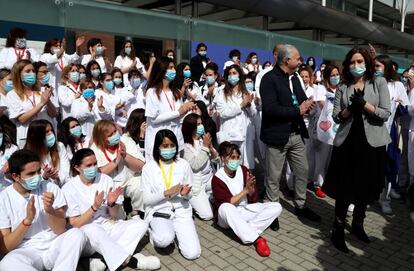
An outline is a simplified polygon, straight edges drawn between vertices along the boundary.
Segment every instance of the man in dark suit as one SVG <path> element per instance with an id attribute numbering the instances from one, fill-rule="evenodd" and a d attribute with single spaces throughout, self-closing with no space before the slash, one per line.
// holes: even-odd
<path id="1" fill-rule="evenodd" d="M 296 71 L 301 63 L 299 51 L 293 46 L 288 44 L 278 45 L 278 50 L 277 63 L 273 69 L 263 76 L 260 86 L 260 93 L 262 100 L 262 122 L 260 139 L 266 144 L 266 169 L 267 177 L 265 181 L 266 195 L 268 200 L 273 201 L 279 201 L 279 183 L 286 158 L 296 178 L 294 187 L 295 193 L 294 206 L 295 204 L 295 214 L 300 217 L 304 217 L 313 221 L 319 221 L 320 217 L 315 213 L 305 206 L 308 175 L 308 162 L 306 156 L 306 151 L 303 139 L 308 137 L 308 133 L 302 116 L 308 112 L 314 107 L 313 96 L 308 99 L 302 87 Z"/>

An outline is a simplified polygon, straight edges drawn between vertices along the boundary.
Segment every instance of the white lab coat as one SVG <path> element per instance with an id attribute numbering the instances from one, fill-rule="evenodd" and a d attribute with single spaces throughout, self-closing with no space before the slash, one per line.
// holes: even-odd
<path id="1" fill-rule="evenodd" d="M 132 111 L 139 108 L 141 109 L 145 109 L 145 102 L 144 89 L 144 85 L 142 82 L 141 85 L 136 89 L 134 89 L 130 86 L 127 87 L 128 91 L 134 95 L 135 97 L 135 98 L 129 108 L 128 113 L 128 119 Z"/>
<path id="2" fill-rule="evenodd" d="M 178 110 L 183 103 L 181 99 L 175 100 L 171 90 L 166 93 L 162 91 L 159 99 L 154 88 L 147 89 L 146 98 L 146 105 L 145 114 L 147 121 L 147 127 L 145 137 L 145 156 L 147 160 L 152 159 L 153 146 L 156 133 L 162 129 L 168 129 L 174 132 L 177 138 L 179 151 L 183 150 L 184 144 L 181 128 L 181 117 Z"/>
<path id="3" fill-rule="evenodd" d="M 68 177 L 69 177 L 70 167 L 70 163 L 66 148 L 61 142 L 56 142 L 59 156 L 59 164 L 57 168 L 60 182 L 59 186 L 63 186 L 66 182 Z M 42 162 L 42 164 L 47 165 L 50 167 L 54 167 L 53 166 L 51 158 L 50 153 L 49 151 L 48 153 L 44 158 Z M 55 183 L 56 183 L 56 180 L 52 179 Z"/>
<path id="4" fill-rule="evenodd" d="M 27 231 L 21 243 L 4 257 L 0 263 L 0 271 L 10 270 L 11 266 L 16 270 L 43 270 L 76 271 L 78 261 L 87 239 L 80 229 L 71 229 L 62 234 L 56 235 L 49 226 L 46 212 L 45 212 L 42 198 L 44 192 L 52 192 L 54 196 L 53 208 L 57 209 L 65 206 L 66 202 L 60 189 L 54 184 L 50 182 L 42 181 L 38 189 L 31 191 L 30 197 L 34 196 L 35 204 L 36 214 L 31 226 Z M 13 184 L 0 193 L 0 229 L 9 229 L 13 232 L 20 225 L 26 216 L 26 210 L 29 197 L 25 197 L 16 191 Z"/>
<path id="5" fill-rule="evenodd" d="M 13 183 L 13 181 L 6 177 L 3 172 L 2 169 L 10 157 L 14 152 L 18 150 L 18 147 L 15 145 L 11 145 L 11 146 L 7 148 L 6 147 L 4 152 L 2 151 L 0 151 L 0 192 L 2 191 L 11 184 Z"/>
<path id="6" fill-rule="evenodd" d="M 76 217 L 81 215 L 90 209 L 94 201 L 96 191 L 105 193 L 105 201 L 97 211 L 89 222 L 80 228 L 86 235 L 89 241 L 84 254 L 89 256 L 98 251 L 104 258 L 108 266 L 111 271 L 115 270 L 122 265 L 129 256 L 134 254 L 136 247 L 148 228 L 148 224 L 137 217 L 128 221 L 111 219 L 108 214 L 107 198 L 107 194 L 110 188 L 115 189 L 116 186 L 110 177 L 104 174 L 98 174 L 92 184 L 88 186 L 81 181 L 79 176 L 73 177 L 70 180 L 62 189 L 64 195 L 66 199 L 68 208 L 66 212 L 66 217 Z M 123 199 L 121 195 L 115 204 L 121 205 L 117 208 L 122 208 L 122 201 Z"/>
<path id="7" fill-rule="evenodd" d="M 77 93 L 78 94 L 82 94 L 78 87 L 76 88 L 69 83 L 65 84 L 67 85 L 60 85 L 58 88 L 58 94 L 59 102 L 61 106 L 62 120 L 66 119 L 67 117 L 71 116 L 71 109 L 72 105 L 76 99 L 79 99 L 80 97 L 76 98 Z"/>
<path id="8" fill-rule="evenodd" d="M 105 107 L 106 111 L 110 112 L 110 114 L 111 118 L 107 120 L 110 120 L 115 121 L 116 117 L 115 115 L 116 113 L 116 106 L 121 102 L 121 98 L 115 95 L 114 96 L 114 92 L 108 93 L 105 92 L 101 89 L 96 89 L 95 92 L 95 101 L 96 103 L 101 96 L 103 97 L 103 106 Z"/>
<path id="9" fill-rule="evenodd" d="M 179 194 L 174 196 L 170 199 L 165 198 L 163 193 L 167 188 L 158 161 L 151 160 L 145 164 L 142 174 L 142 182 L 141 189 L 144 194 L 145 220 L 150 223 L 151 233 L 151 239 L 155 247 L 166 247 L 172 243 L 176 237 L 178 241 L 178 245 L 182 255 L 187 259 L 192 260 L 198 258 L 201 253 L 201 249 L 200 244 L 192 216 L 192 208 L 188 200 L 191 196 L 191 190 L 189 195 L 183 197 Z M 187 184 L 192 185 L 193 177 L 191 168 L 187 161 L 178 157 L 173 164 L 173 175 L 170 186 L 171 187 L 178 184 Z M 171 215 L 169 219 L 157 217 L 153 217 L 154 212 L 158 212 Z M 169 170 L 171 163 L 167 164 L 162 162 L 168 179 Z"/>
<path id="10" fill-rule="evenodd" d="M 128 120 L 128 113 L 132 105 L 136 103 L 136 96 L 125 87 L 115 87 L 114 91 L 114 95 L 120 98 L 121 102 L 123 102 L 124 106 L 116 111 L 115 118 L 115 120 L 120 127 L 125 127 Z M 121 114 L 123 114 L 126 116 L 121 116 Z"/>
<path id="11" fill-rule="evenodd" d="M 16 49 L 13 47 L 4 47 L 0 52 L 0 69 L 2 68 L 6 68 L 10 70 L 11 70 L 14 64 L 19 60 L 30 60 L 28 61 L 34 62 L 39 61 L 39 55 L 36 50 L 32 49 L 33 48 L 20 49 Z M 18 60 L 18 58 L 16 54 L 16 50 L 18 54 L 23 55 Z"/>
<path id="12" fill-rule="evenodd" d="M 118 55 L 114 63 L 114 67 L 121 69 L 128 67 L 129 67 L 132 65 L 133 61 L 130 57 L 127 56 L 123 57 L 120 55 Z M 138 57 L 136 57 L 135 60 L 137 61 L 136 66 L 135 66 L 140 73 L 143 74 L 146 72 L 144 65 L 143 65 Z M 128 79 L 128 72 L 127 72 L 123 74 L 123 79 L 124 83 L 126 86 L 130 85 L 130 83 Z"/>
<path id="13" fill-rule="evenodd" d="M 106 73 L 107 71 L 104 58 L 101 56 L 95 59 L 91 59 L 91 55 L 89 54 L 87 54 L 82 56 L 81 64 L 85 66 L 86 67 L 88 63 L 92 60 L 95 60 L 99 65 L 102 73 Z"/>
<path id="14" fill-rule="evenodd" d="M 45 53 L 43 53 L 40 57 L 40 61 L 41 61 L 47 64 L 48 70 L 50 73 L 50 79 L 49 84 L 55 88 L 56 90 L 59 87 L 63 68 L 67 66 L 69 64 L 76 63 L 79 61 L 80 57 L 76 52 L 73 54 L 67 54 L 64 52 L 61 57 L 62 58 L 57 59 L 57 54 Z"/>

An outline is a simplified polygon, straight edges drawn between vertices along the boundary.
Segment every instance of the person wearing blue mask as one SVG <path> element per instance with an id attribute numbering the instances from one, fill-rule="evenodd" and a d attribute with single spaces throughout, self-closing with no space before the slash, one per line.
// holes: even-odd
<path id="1" fill-rule="evenodd" d="M 245 81 L 245 77 L 244 73 L 239 65 L 234 64 L 226 68 L 223 77 L 225 81 L 224 88 L 216 95 L 215 100 L 216 109 L 220 119 L 220 125 L 218 133 L 217 132 L 218 143 L 228 141 L 238 145 L 241 152 L 241 164 L 251 169 L 255 167 L 254 162 L 253 142 L 254 138 L 254 129 L 252 129 L 254 117 L 257 111 L 254 102 L 254 95 L 249 92 L 246 88 Z"/>
<path id="2" fill-rule="evenodd" d="M 115 113 L 115 121 L 120 127 L 124 128 L 126 125 L 128 117 L 128 112 L 130 112 L 131 105 L 135 104 L 137 97 L 133 93 L 129 91 L 125 84 L 123 80 L 123 75 L 120 69 L 114 68 L 111 73 L 113 79 L 114 85 L 114 95 L 120 98 L 120 100 L 123 106 L 117 109 Z"/>
<path id="3" fill-rule="evenodd" d="M 392 214 L 391 199 L 400 199 L 398 177 L 400 162 L 400 152 L 398 144 L 400 136 L 399 128 L 397 124 L 402 122 L 402 117 L 407 114 L 407 107 L 411 106 L 405 86 L 398 80 L 398 76 L 393 66 L 391 57 L 387 55 L 379 55 L 375 57 L 375 77 L 383 77 L 387 82 L 388 89 L 390 94 L 390 102 L 391 114 L 385 125 L 390 135 L 392 142 L 387 147 L 387 160 L 386 171 L 387 181 L 379 201 L 383 213 L 388 215 Z"/>
<path id="4" fill-rule="evenodd" d="M 187 63 L 183 62 L 178 65 L 176 71 L 176 76 L 174 80 L 173 79 L 171 88 L 177 89 L 180 91 L 184 99 L 190 101 L 195 101 L 200 99 L 200 93 L 199 86 L 197 82 L 193 82 L 191 78 L 191 74 L 190 65 Z"/>
<path id="5" fill-rule="evenodd" d="M 200 82 L 201 78 L 203 75 L 206 69 L 207 64 L 211 62 L 207 55 L 207 45 L 203 43 L 199 43 L 196 47 L 196 55 L 191 58 L 190 63 L 190 68 L 192 72 L 192 80 L 195 82 Z"/>
<path id="6" fill-rule="evenodd" d="M 385 124 L 391 114 L 390 107 L 390 95 L 386 80 L 382 77 L 375 77 L 374 61 L 366 48 L 355 47 L 348 52 L 343 63 L 343 84 L 336 90 L 333 113 L 333 119 L 339 124 L 335 138 L 331 159 L 322 189 L 328 196 L 335 199 L 335 218 L 331 237 L 331 241 L 338 250 L 347 253 L 349 250 L 345 242 L 345 223 L 348 207 L 351 203 L 355 205 L 353 212 L 353 216 L 351 232 L 360 240 L 366 243 L 371 242 L 363 226 L 367 205 L 379 199 L 380 194 L 384 186 L 385 174 L 386 146 L 391 140 Z"/>
<path id="7" fill-rule="evenodd" d="M 136 55 L 136 53 L 134 45 L 132 41 L 130 40 L 125 40 L 122 46 L 121 50 L 120 55 L 117 56 L 115 60 L 114 65 L 115 68 L 119 68 L 123 74 L 123 81 L 127 87 L 130 83 L 128 80 L 128 73 L 133 69 L 137 69 L 146 79 L 147 77 L 147 73 L 144 66 L 140 60 Z"/>
<path id="8" fill-rule="evenodd" d="M 62 40 L 56 38 L 46 41 L 44 48 L 43 53 L 40 57 L 40 61 L 41 61 L 47 64 L 47 67 L 50 73 L 50 84 L 53 88 L 58 89 L 60 82 L 62 73 L 64 68 L 69 64 L 78 62 L 81 56 L 80 48 L 83 44 L 85 40 L 85 36 L 77 37 L 75 44 L 77 50 L 72 54 L 68 54 L 66 51 L 66 41 L 64 37 Z"/>
<path id="9" fill-rule="evenodd" d="M 55 117 L 56 113 L 56 109 L 51 100 L 52 92 L 51 88 L 46 88 L 41 93 L 36 82 L 36 74 L 33 64 L 26 60 L 22 60 L 13 65 L 12 78 L 14 89 L 7 94 L 7 103 L 10 121 L 11 120 L 15 123 L 17 131 L 16 140 L 17 144 L 21 149 L 25 144 L 28 127 L 31 121 L 39 119 L 46 119 Z"/>
<path id="10" fill-rule="evenodd" d="M 88 80 L 79 84 L 79 89 L 82 93 L 82 96 L 74 101 L 71 108 L 71 116 L 75 118 L 79 121 L 83 133 L 87 138 L 91 138 L 94 125 L 98 120 L 105 119 L 112 119 L 112 112 L 103 105 L 104 99 L 102 96 L 98 98 L 95 97 L 95 92 L 94 85 L 92 81 Z"/>
<path id="11" fill-rule="evenodd" d="M 73 117 L 69 117 L 64 119 L 61 124 L 59 128 L 57 137 L 59 142 L 61 142 L 66 148 L 69 160 L 72 159 L 73 155 L 76 151 L 84 148 L 88 148 L 90 144 L 90 138 L 86 137 L 82 130 L 82 127 L 77 119 Z"/>
<path id="12" fill-rule="evenodd" d="M 256 179 L 245 166 L 241 166 L 241 153 L 237 145 L 224 140 L 219 147 L 219 154 L 223 165 L 214 176 L 212 180 L 213 206 L 215 223 L 222 228 L 226 229 L 230 228 L 243 244 L 254 244 L 259 255 L 263 257 L 268 257 L 271 252 L 266 240 L 263 236 L 263 232 L 269 227 L 274 230 L 274 224 L 277 218 L 281 214 L 282 208 L 279 202 L 267 202 L 261 203 L 257 202 Z"/>
<path id="13" fill-rule="evenodd" d="M 7 129 L 4 123 L 0 121 L 0 192 L 4 190 L 8 186 L 12 183 L 9 173 L 9 167 L 7 166 L 8 160 L 14 152 L 18 150 L 18 148 L 15 144 L 10 129 Z"/>
<path id="14" fill-rule="evenodd" d="M 214 174 L 214 169 L 213 164 L 218 164 L 219 160 L 217 152 L 214 148 L 212 142 L 212 137 L 210 133 L 206 132 L 200 116 L 194 113 L 190 113 L 184 119 L 182 129 L 185 145 L 183 158 L 188 161 L 193 171 L 193 180 L 192 191 L 193 195 L 190 201 L 190 203 L 199 217 L 203 220 L 211 220 L 213 217 L 212 209 L 209 200 L 211 193 L 211 181 Z"/>
<path id="15" fill-rule="evenodd" d="M 7 105 L 6 98 L 7 93 L 13 90 L 13 83 L 11 73 L 11 71 L 7 69 L 0 69 L 0 117 L 4 115 L 5 116 L 7 117 L 8 115 Z"/>
<path id="16" fill-rule="evenodd" d="M 82 94 L 79 88 L 79 83 L 80 77 L 77 65 L 75 64 L 68 64 L 63 70 L 61 78 L 60 87 L 59 85 L 58 92 L 59 102 L 62 108 L 61 112 L 62 116 L 62 120 L 70 116 L 71 116 L 71 108 L 75 100 L 79 99 Z"/>
<path id="17" fill-rule="evenodd" d="M 183 96 L 179 89 L 172 87 L 172 83 L 176 76 L 176 71 L 174 61 L 167 57 L 162 57 L 154 63 L 148 83 L 145 95 L 146 107 L 145 114 L 147 118 L 147 126 L 145 138 L 145 156 L 148 161 L 152 158 L 152 154 L 155 135 L 160 129 L 171 129 L 177 137 L 178 141 L 178 150 L 182 152 L 184 144 L 181 128 L 181 118 L 194 107 L 194 102 L 191 101 L 183 102 Z"/>
<path id="18" fill-rule="evenodd" d="M 101 86 L 99 80 L 102 73 L 101 69 L 98 62 L 94 60 L 92 60 L 87 64 L 86 69 L 86 75 L 94 84 L 96 88 L 100 88 Z"/>
<path id="19" fill-rule="evenodd" d="M 112 65 L 107 57 L 105 57 L 105 52 L 107 49 L 106 47 L 102 45 L 102 43 L 101 39 L 97 38 L 92 38 L 90 39 L 89 39 L 86 45 L 87 49 L 89 53 L 82 56 L 81 64 L 85 66 L 91 61 L 96 61 L 99 65 L 100 69 L 102 73 L 108 72 L 112 69 Z"/>
<path id="20" fill-rule="evenodd" d="M 194 221 L 192 217 L 192 208 L 189 202 L 192 196 L 193 174 L 189 163 L 178 156 L 178 141 L 173 131 L 166 129 L 162 129 L 157 132 L 155 136 L 152 160 L 147 162 L 143 168 L 141 189 L 144 194 L 145 220 L 149 223 L 151 230 L 150 240 L 154 247 L 164 248 L 174 243 L 175 238 L 177 239 L 178 247 L 183 257 L 189 260 L 194 260 L 201 256 L 201 248 Z"/>
<path id="21" fill-rule="evenodd" d="M 218 72 L 218 66 L 215 62 L 211 62 L 206 65 L 204 76 L 204 80 L 200 82 L 199 93 L 197 99 L 204 102 L 208 109 L 209 115 L 213 117 L 216 113 L 215 109 L 214 100 L 217 93 L 219 92 L 220 88 L 219 82 L 220 80 Z"/>
<path id="22" fill-rule="evenodd" d="M 41 174 L 41 159 L 33 152 L 29 150 L 19 150 L 12 154 L 9 160 L 10 173 L 13 183 L 0 194 L 0 228 L 3 244 L 0 249 L 0 254 L 5 255 L 0 264 L 0 270 L 8 270 L 12 266 L 18 270 L 62 270 L 75 271 L 80 257 L 87 240 L 83 232 L 79 229 L 74 228 L 66 230 L 66 221 L 65 214 L 67 205 L 63 194 L 59 187 L 51 182 L 45 181 Z"/>
<path id="23" fill-rule="evenodd" d="M 76 152 L 72 160 L 71 173 L 71 179 L 62 189 L 68 208 L 66 212 L 66 216 L 70 225 L 75 228 L 79 228 L 84 232 L 87 237 L 88 241 L 84 251 L 84 256 L 90 256 L 97 252 L 102 255 L 105 262 L 104 264 L 100 258 L 92 258 L 89 262 L 89 270 L 105 270 L 107 265 L 109 270 L 117 270 L 126 266 L 130 267 L 134 270 L 152 270 L 160 268 L 160 260 L 154 256 L 145 256 L 140 253 L 134 253 L 138 244 L 148 229 L 148 224 L 138 218 L 127 220 L 119 219 L 118 214 L 122 208 L 123 194 L 123 188 L 117 185 L 111 177 L 98 171 L 98 162 L 94 152 L 90 149 L 86 148 Z"/>
<path id="24" fill-rule="evenodd" d="M 140 108 L 141 109 L 145 109 L 145 102 L 144 89 L 146 85 L 147 81 L 139 71 L 139 70 L 135 69 L 131 69 L 128 75 L 129 86 L 127 88 L 128 91 L 133 94 L 135 98 L 134 101 L 131 105 L 128 112 L 128 118 L 129 116 L 133 110 Z"/>
<path id="25" fill-rule="evenodd" d="M 115 121 L 117 117 L 116 116 L 116 112 L 124 107 L 124 103 L 119 96 L 115 95 L 115 84 L 112 75 L 109 73 L 102 73 L 99 78 L 99 83 L 101 88 L 95 88 L 95 97 L 99 100 L 102 96 L 103 102 L 103 106 L 110 112 L 110 116 L 109 120 Z"/>
<path id="26" fill-rule="evenodd" d="M 69 158 L 65 147 L 62 142 L 57 141 L 56 134 L 51 123 L 46 120 L 35 120 L 30 125 L 27 134 L 27 140 L 24 149 L 28 149 L 36 153 L 40 158 L 43 166 L 42 168 L 44 179 L 49 180 L 61 187 L 66 181 L 69 176 Z"/>

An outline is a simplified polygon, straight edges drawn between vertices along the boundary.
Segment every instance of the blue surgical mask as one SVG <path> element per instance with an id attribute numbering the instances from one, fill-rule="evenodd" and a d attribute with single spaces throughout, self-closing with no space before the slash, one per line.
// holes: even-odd
<path id="1" fill-rule="evenodd" d="M 202 57 L 207 55 L 207 51 L 199 51 L 199 55 L 202 56 Z"/>
<path id="2" fill-rule="evenodd" d="M 237 75 L 229 75 L 228 78 L 228 82 L 233 86 L 235 86 L 239 81 L 239 76 Z"/>
<path id="3" fill-rule="evenodd" d="M 134 78 L 131 82 L 131 86 L 135 89 L 136 89 L 140 86 L 141 82 L 142 81 L 138 78 Z"/>
<path id="4" fill-rule="evenodd" d="M 3 140 L 4 134 L 2 133 L 0 133 L 0 146 L 2 146 L 3 142 Z"/>
<path id="5" fill-rule="evenodd" d="M 366 69 L 365 65 L 358 65 L 352 68 L 350 68 L 350 70 L 351 74 L 355 77 L 360 77 L 365 73 Z"/>
<path id="6" fill-rule="evenodd" d="M 86 99 L 93 98 L 94 96 L 94 89 L 88 88 L 86 89 L 84 89 L 82 93 L 83 97 Z"/>
<path id="7" fill-rule="evenodd" d="M 376 77 L 383 77 L 384 75 L 384 71 L 381 69 L 376 69 L 374 75 Z"/>
<path id="8" fill-rule="evenodd" d="M 191 76 L 191 71 L 190 70 L 186 70 L 183 72 L 184 78 L 190 78 Z"/>
<path id="9" fill-rule="evenodd" d="M 75 71 L 76 72 L 70 72 L 69 74 L 69 78 L 72 82 L 77 83 L 78 83 L 80 79 L 80 75 L 79 72 Z"/>
<path id="10" fill-rule="evenodd" d="M 228 168 L 232 171 L 236 171 L 240 164 L 240 160 L 228 160 L 227 164 L 226 164 Z"/>
<path id="11" fill-rule="evenodd" d="M 29 191 L 36 190 L 39 186 L 40 183 L 42 179 L 40 175 L 41 174 L 36 174 L 29 178 L 25 179 L 22 180 L 24 181 L 20 183 L 25 189 Z"/>
<path id="12" fill-rule="evenodd" d="M 70 130 L 71 135 L 76 138 L 79 138 L 82 134 L 82 129 L 80 125 L 76 126 L 71 129 Z"/>
<path id="13" fill-rule="evenodd" d="M 13 90 L 13 84 L 12 80 L 6 80 L 6 81 L 3 87 L 4 87 L 4 88 L 6 92 L 11 92 L 9 91 Z"/>
<path id="14" fill-rule="evenodd" d="M 110 91 L 113 90 L 114 86 L 114 82 L 112 80 L 110 81 L 106 81 L 104 84 L 106 89 Z"/>
<path id="15" fill-rule="evenodd" d="M 101 55 L 103 53 L 103 49 L 102 46 L 99 46 L 95 48 L 95 51 L 96 55 Z"/>
<path id="16" fill-rule="evenodd" d="M 197 136 L 201 137 L 202 136 L 203 136 L 205 132 L 205 128 L 204 128 L 203 124 L 201 124 L 197 126 L 196 132 Z"/>
<path id="17" fill-rule="evenodd" d="M 120 135 L 118 131 L 116 131 L 112 136 L 107 139 L 108 141 L 108 145 L 111 146 L 115 146 L 115 145 L 119 144 L 120 140 Z"/>
<path id="18" fill-rule="evenodd" d="M 40 80 L 41 83 L 44 87 L 44 85 L 49 84 L 50 77 L 50 73 L 49 72 L 45 74 Z"/>
<path id="19" fill-rule="evenodd" d="M 246 85 L 246 89 L 250 92 L 252 92 L 254 90 L 254 86 L 253 82 L 249 82 L 244 85 Z"/>
<path id="20" fill-rule="evenodd" d="M 206 79 L 207 84 L 209 85 L 213 85 L 215 83 L 215 79 L 214 76 L 207 76 Z"/>
<path id="21" fill-rule="evenodd" d="M 122 79 L 118 78 L 114 78 L 113 81 L 116 86 L 118 86 L 122 83 Z"/>
<path id="22" fill-rule="evenodd" d="M 339 84 L 340 80 L 340 76 L 338 75 L 339 76 L 334 76 L 330 77 L 330 84 L 334 86 L 337 86 Z"/>
<path id="23" fill-rule="evenodd" d="M 22 82 L 28 86 L 33 86 L 36 82 L 36 76 L 34 72 L 29 72 L 31 73 L 24 73 Z"/>
<path id="24" fill-rule="evenodd" d="M 93 69 L 95 70 L 91 70 L 91 75 L 95 78 L 99 77 L 100 73 L 101 73 L 99 69 Z"/>
<path id="25" fill-rule="evenodd" d="M 309 66 L 313 66 L 314 64 L 314 63 L 311 59 L 308 63 Z"/>
<path id="26" fill-rule="evenodd" d="M 401 81 L 404 85 L 405 86 L 409 85 L 408 84 L 408 78 L 404 77 L 403 78 L 402 76 Z"/>
<path id="27" fill-rule="evenodd" d="M 125 52 L 127 55 L 131 55 L 130 54 L 132 50 L 130 47 L 126 47 L 128 48 L 125 48 Z"/>
<path id="28" fill-rule="evenodd" d="M 79 78 L 79 80 L 82 80 L 86 78 L 86 74 L 84 73 L 80 73 Z"/>
<path id="29" fill-rule="evenodd" d="M 88 181 L 92 181 L 96 178 L 97 172 L 97 166 L 90 166 L 92 167 L 84 168 L 83 171 L 83 175 Z"/>
<path id="30" fill-rule="evenodd" d="M 172 69 L 167 69 L 166 73 L 164 77 L 166 80 L 170 82 L 174 80 L 176 76 L 176 71 Z"/>
<path id="31" fill-rule="evenodd" d="M 57 47 L 53 49 L 53 54 L 57 54 L 60 50 L 60 49 L 61 48 Z"/>
<path id="32" fill-rule="evenodd" d="M 16 38 L 15 45 L 16 47 L 20 49 L 22 49 L 26 48 L 27 44 L 27 40 L 24 38 L 18 38 L 17 40 Z"/>
<path id="33" fill-rule="evenodd" d="M 175 147 L 173 148 L 167 148 L 161 149 L 160 147 L 160 153 L 161 157 L 165 159 L 165 160 L 169 160 L 173 158 L 176 153 L 176 149 Z"/>
<path id="34" fill-rule="evenodd" d="M 54 146 L 56 142 L 56 138 L 54 134 L 52 133 L 48 135 L 47 135 L 45 139 L 45 142 L 49 149 L 50 148 Z"/>

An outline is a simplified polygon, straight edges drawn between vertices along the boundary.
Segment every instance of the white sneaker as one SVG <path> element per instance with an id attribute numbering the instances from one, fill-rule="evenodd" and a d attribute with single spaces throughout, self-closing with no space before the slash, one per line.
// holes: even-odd
<path id="1" fill-rule="evenodd" d="M 352 213 L 354 209 L 355 205 L 354 204 L 350 204 L 348 208 L 348 212 L 351 212 Z"/>
<path id="2" fill-rule="evenodd" d="M 400 199 L 401 197 L 401 195 L 394 190 L 396 189 L 391 189 L 389 195 L 392 199 Z"/>
<path id="3" fill-rule="evenodd" d="M 414 221 L 414 211 L 413 211 L 411 212 L 410 213 L 410 217 L 413 223 Z"/>
<path id="4" fill-rule="evenodd" d="M 104 262 L 99 258 L 92 258 L 90 259 L 89 260 L 89 270 L 92 271 L 104 271 L 106 268 L 106 266 Z"/>
<path id="5" fill-rule="evenodd" d="M 137 269 L 140 270 L 146 269 L 147 270 L 153 270 L 160 269 L 161 266 L 159 258 L 155 256 L 144 256 L 143 254 L 139 253 L 138 253 L 133 256 L 134 257 L 136 258 L 138 262 L 137 265 Z"/>
<path id="6" fill-rule="evenodd" d="M 380 203 L 382 213 L 388 215 L 392 215 L 393 213 L 391 206 L 389 201 L 383 201 L 379 200 L 379 205 Z"/>

